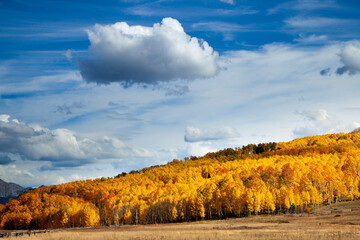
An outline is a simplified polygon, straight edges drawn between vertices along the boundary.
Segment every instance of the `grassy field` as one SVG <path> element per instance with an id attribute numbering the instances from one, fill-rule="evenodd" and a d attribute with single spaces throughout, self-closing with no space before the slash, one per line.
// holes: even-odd
<path id="1" fill-rule="evenodd" d="M 163 240 L 172 239 L 188 239 L 192 240 L 203 239 L 286 239 L 290 240 L 299 239 L 315 239 L 319 240 L 326 239 L 360 239 L 360 201 L 340 203 L 314 209 L 311 214 L 304 214 L 300 215 L 296 214 L 261 216 L 256 216 L 245 218 L 238 218 L 222 220 L 203 221 L 187 223 L 143 225 L 131 225 L 112 227 L 101 227 L 81 229 L 76 229 L 59 232 L 39 234 L 40 235 L 32 236 L 17 237 L 20 239 L 24 238 L 32 240 L 58 240 L 62 239 L 71 240 L 93 240 L 98 239 L 109 240 L 122 239 L 126 240 L 145 239 Z"/>

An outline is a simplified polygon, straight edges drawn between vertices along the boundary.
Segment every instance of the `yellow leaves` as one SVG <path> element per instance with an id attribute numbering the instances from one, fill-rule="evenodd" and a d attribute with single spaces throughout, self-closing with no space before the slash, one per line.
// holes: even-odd
<path id="1" fill-rule="evenodd" d="M 264 200 L 262 205 L 262 209 L 267 210 L 269 212 L 271 212 L 275 210 L 276 208 L 275 200 L 273 195 L 270 191 L 266 191 L 264 196 Z"/>
<path id="2" fill-rule="evenodd" d="M 8 212 L 3 215 L 0 224 L 0 228 L 5 229 L 13 230 L 14 229 L 26 229 L 30 223 L 32 218 L 30 213 L 28 212 Z"/>
<path id="3" fill-rule="evenodd" d="M 302 191 L 301 194 L 301 199 L 305 205 L 306 205 L 310 204 L 311 200 L 310 193 L 307 191 Z"/>
<path id="4" fill-rule="evenodd" d="M 81 225 L 84 226 L 96 226 L 100 224 L 100 219 L 99 215 L 98 210 L 95 206 L 88 204 L 83 207 L 83 208 L 80 212 L 81 221 Z"/>
<path id="5" fill-rule="evenodd" d="M 256 208 L 256 204 L 255 199 L 254 192 L 249 189 L 247 189 L 246 192 L 246 200 L 247 208 L 248 208 L 250 212 L 254 212 Z"/>
<path id="6" fill-rule="evenodd" d="M 151 167 L 127 174 L 121 174 L 115 178 L 105 178 L 88 181 L 80 181 L 36 189 L 21 195 L 18 200 L 10 201 L 2 210 L 3 214 L 0 218 L 1 227 L 21 227 L 27 224 L 29 220 L 39 228 L 71 227 L 113 224 L 150 223 L 183 220 L 195 220 L 201 218 L 223 217 L 237 215 L 244 215 L 249 210 L 254 213 L 268 213 L 280 208 L 307 205 L 320 204 L 324 201 L 338 201 L 360 197 L 359 187 L 360 179 L 360 133 L 350 133 L 308 137 L 275 145 L 282 150 L 274 150 L 261 154 L 244 154 L 242 149 L 228 149 L 187 161 L 174 161 L 167 165 Z M 13 222 L 16 218 L 22 224 L 14 226 Z M 265 146 L 261 145 L 250 145 L 250 148 Z"/>
<path id="7" fill-rule="evenodd" d="M 21 205 L 19 201 L 17 200 L 9 200 L 9 201 L 4 209 L 4 210 L 8 210 L 1 216 L 0 223 L 0 228 L 3 229 L 21 229 L 27 228 L 27 227 L 32 219 L 30 212 L 27 206 L 25 205 Z"/>
<path id="8" fill-rule="evenodd" d="M 124 213 L 123 217 L 125 225 L 126 224 L 131 224 L 132 220 L 132 214 L 130 210 L 130 208 L 127 208 Z"/>
<path id="9" fill-rule="evenodd" d="M 309 194 L 310 194 L 310 202 L 313 204 L 320 204 L 320 203 L 322 200 L 321 195 L 318 190 L 314 187 L 311 187 Z"/>
<path id="10" fill-rule="evenodd" d="M 146 217 L 149 210 L 149 206 L 143 201 L 139 206 L 139 219 L 140 223 L 145 223 L 146 221 Z"/>
<path id="11" fill-rule="evenodd" d="M 200 204 L 199 209 L 199 216 L 203 219 L 205 216 L 205 209 L 203 205 L 204 204 Z"/>
<path id="12" fill-rule="evenodd" d="M 170 221 L 174 221 L 177 219 L 178 213 L 177 215 L 177 210 L 175 206 L 173 206 L 171 212 Z"/>
<path id="13" fill-rule="evenodd" d="M 284 205 L 286 208 L 290 208 L 291 204 L 294 202 L 293 197 L 293 193 L 291 189 L 287 187 L 283 186 L 284 187 L 281 187 L 279 191 L 280 195 L 279 201 L 280 205 Z"/>
<path id="14" fill-rule="evenodd" d="M 61 217 L 60 224 L 65 227 L 70 227 L 69 224 L 69 216 L 67 212 L 64 212 Z"/>

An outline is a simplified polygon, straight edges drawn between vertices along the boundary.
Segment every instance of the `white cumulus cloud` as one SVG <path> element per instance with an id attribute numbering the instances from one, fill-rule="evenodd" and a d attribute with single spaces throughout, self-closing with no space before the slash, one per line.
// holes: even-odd
<path id="1" fill-rule="evenodd" d="M 341 75 L 347 72 L 350 74 L 354 74 L 360 72 L 360 43 L 358 47 L 353 44 L 347 44 L 349 45 L 345 46 L 340 55 L 341 59 L 341 60 L 344 65 L 343 67 L 337 69 L 337 73 Z"/>
<path id="2" fill-rule="evenodd" d="M 190 79 L 214 76 L 218 72 L 218 67 L 216 62 L 218 55 L 207 42 L 190 36 L 185 33 L 183 28 L 177 20 L 172 18 L 164 18 L 161 23 L 156 23 L 152 27 L 140 26 L 130 26 L 125 22 L 119 22 L 112 25 L 102 25 L 96 24 L 93 30 L 88 30 L 88 35 L 91 45 L 89 48 L 91 59 L 84 59 L 79 61 L 79 69 L 84 79 L 89 82 L 103 83 L 120 82 L 129 84 L 136 83 L 154 83 L 158 81 L 167 81 L 177 79 Z"/>
<path id="3" fill-rule="evenodd" d="M 76 167 L 81 166 L 101 160 L 121 159 L 125 157 L 149 157 L 153 155 L 151 151 L 141 148 L 130 146 L 118 139 L 105 136 L 98 139 L 92 139 L 84 137 L 80 137 L 78 134 L 67 129 L 50 129 L 35 125 L 28 125 L 10 117 L 9 115 L 0 115 L 0 154 L 3 159 L 0 164 L 7 164 L 13 161 L 13 158 L 17 156 L 24 160 L 50 162 L 51 166 L 46 167 L 47 170 L 65 167 Z"/>
<path id="4" fill-rule="evenodd" d="M 217 140 L 222 139 L 239 137 L 239 134 L 236 129 L 233 128 L 229 126 L 226 126 L 215 129 L 201 129 L 194 127 L 190 127 L 190 126 L 185 129 L 185 133 L 184 140 L 187 142 L 196 142 L 212 140 Z"/>

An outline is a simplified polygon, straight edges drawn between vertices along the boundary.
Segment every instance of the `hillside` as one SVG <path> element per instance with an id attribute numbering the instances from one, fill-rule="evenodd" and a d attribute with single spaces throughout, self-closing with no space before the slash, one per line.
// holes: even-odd
<path id="1" fill-rule="evenodd" d="M 15 198 L 26 189 L 17 184 L 13 183 L 8 183 L 0 179 L 0 204 L 5 204 L 8 200 L 10 198 Z"/>
<path id="2" fill-rule="evenodd" d="M 353 132 L 301 138 L 288 142 L 248 145 L 241 148 L 227 149 L 214 153 L 209 153 L 202 157 L 192 157 L 181 160 L 174 160 L 166 165 L 150 167 L 143 170 L 120 174 L 116 177 L 74 182 L 60 185 L 43 187 L 21 194 L 18 199 L 8 202 L 0 214 L 0 227 L 5 229 L 38 228 L 54 228 L 103 225 L 159 223 L 187 221 L 273 213 L 282 212 L 301 212 L 314 205 L 352 200 L 359 197 L 360 153 L 360 133 Z"/>

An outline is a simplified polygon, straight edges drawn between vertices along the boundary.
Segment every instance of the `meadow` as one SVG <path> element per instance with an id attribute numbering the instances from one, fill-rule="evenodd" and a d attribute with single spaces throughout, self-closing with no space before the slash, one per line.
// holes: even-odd
<path id="1" fill-rule="evenodd" d="M 221 220 L 212 220 L 181 223 L 153 224 L 145 225 L 130 225 L 73 229 L 59 232 L 41 234 L 29 237 L 29 236 L 18 237 L 19 239 L 42 240 L 58 240 L 62 239 L 71 240 L 93 240 L 97 239 L 110 240 L 121 239 L 125 240 L 146 239 L 150 240 L 171 239 L 205 240 L 210 239 L 282 239 L 286 240 L 303 239 L 315 239 L 319 240 L 326 239 L 360 239 L 360 200 L 355 201 L 345 202 L 314 208 L 310 214 L 294 214 L 272 215 L 253 216 L 244 218 L 232 218 Z"/>

